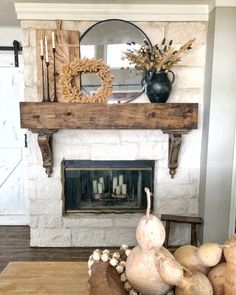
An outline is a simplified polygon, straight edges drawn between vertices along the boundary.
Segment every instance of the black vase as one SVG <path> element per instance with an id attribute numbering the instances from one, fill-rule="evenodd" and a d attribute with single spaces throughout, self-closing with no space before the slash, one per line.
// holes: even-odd
<path id="1" fill-rule="evenodd" d="M 168 99 L 172 89 L 172 84 L 174 83 L 175 77 L 174 73 L 171 70 L 167 73 L 163 71 L 154 71 L 149 73 L 144 77 L 144 78 L 142 82 L 144 84 L 145 88 L 145 92 L 149 99 L 151 103 L 165 103 Z M 168 73 L 172 73 L 172 80 L 168 77 Z"/>

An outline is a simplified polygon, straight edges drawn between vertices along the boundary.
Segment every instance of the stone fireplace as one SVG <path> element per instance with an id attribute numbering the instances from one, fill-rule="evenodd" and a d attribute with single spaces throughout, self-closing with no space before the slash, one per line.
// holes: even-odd
<path id="1" fill-rule="evenodd" d="M 157 43 L 165 36 L 180 45 L 191 37 L 197 38 L 190 56 L 188 56 L 175 68 L 176 80 L 169 102 L 194 102 L 199 103 L 199 129 L 184 135 L 179 160 L 179 167 L 174 179 L 170 178 L 168 167 L 168 135 L 159 130 L 61 130 L 54 134 L 53 141 L 54 169 L 52 175 L 49 179 L 42 167 L 42 161 L 36 135 L 28 131 L 28 194 L 30 201 L 30 219 L 31 247 L 65 247 L 88 246 L 118 246 L 123 243 L 130 245 L 136 245 L 135 228 L 140 218 L 144 214 L 139 212 L 118 214 L 112 213 L 103 213 L 99 214 L 75 212 L 64 214 L 64 173 L 62 167 L 64 162 L 76 159 L 90 161 L 153 161 L 155 171 L 153 179 L 154 196 L 153 201 L 153 214 L 159 217 L 163 214 L 193 215 L 198 214 L 201 132 L 202 128 L 202 107 L 206 36 L 207 22 L 135 22 L 149 37 L 153 43 Z M 21 25 L 23 35 L 25 88 L 25 101 L 40 101 L 37 95 L 36 56 L 35 43 L 35 29 L 54 29 L 57 21 L 51 20 L 22 20 Z M 190 229 L 182 225 L 171 228 L 171 243 L 183 243 L 188 242 Z M 62 29 L 78 30 L 82 33 L 95 22 L 83 21 L 71 21 L 63 20 Z M 149 102 L 144 94 L 133 102 Z"/>

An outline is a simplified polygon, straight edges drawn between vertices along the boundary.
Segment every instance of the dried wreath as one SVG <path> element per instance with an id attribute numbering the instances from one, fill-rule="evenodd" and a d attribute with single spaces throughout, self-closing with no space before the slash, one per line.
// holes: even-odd
<path id="1" fill-rule="evenodd" d="M 112 93 L 112 84 L 113 78 L 108 67 L 104 64 L 102 59 L 100 59 L 76 58 L 70 64 L 62 66 L 62 77 L 60 83 L 60 85 L 65 102 L 80 103 L 106 103 L 108 98 Z M 101 87 L 99 87 L 95 94 L 91 96 L 87 96 L 82 93 L 78 88 L 72 85 L 72 80 L 80 73 L 89 73 L 93 72 L 98 73 L 101 78 Z"/>

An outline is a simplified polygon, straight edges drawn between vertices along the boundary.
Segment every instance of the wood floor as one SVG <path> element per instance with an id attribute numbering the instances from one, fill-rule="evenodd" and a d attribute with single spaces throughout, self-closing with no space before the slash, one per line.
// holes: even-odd
<path id="1" fill-rule="evenodd" d="M 0 226 L 0 273 L 10 261 L 87 261 L 89 256 L 95 248 L 30 248 L 30 230 L 28 226 Z"/>

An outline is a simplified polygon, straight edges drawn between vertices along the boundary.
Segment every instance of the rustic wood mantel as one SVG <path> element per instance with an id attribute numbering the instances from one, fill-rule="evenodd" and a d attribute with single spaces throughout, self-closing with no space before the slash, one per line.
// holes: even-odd
<path id="1" fill-rule="evenodd" d="M 178 164 L 178 156 L 181 144 L 181 136 L 192 129 L 197 129 L 198 117 L 198 103 L 160 103 L 154 104 L 148 103 L 138 104 L 140 103 L 122 104 L 84 104 L 60 103 L 20 102 L 21 127 L 29 129 L 38 134 L 38 142 L 42 153 L 43 161 L 43 165 L 49 177 L 51 175 L 53 164 L 52 141 L 53 133 L 60 129 L 160 129 L 165 133 L 169 133 L 169 166 L 171 177 L 175 175 Z"/>

